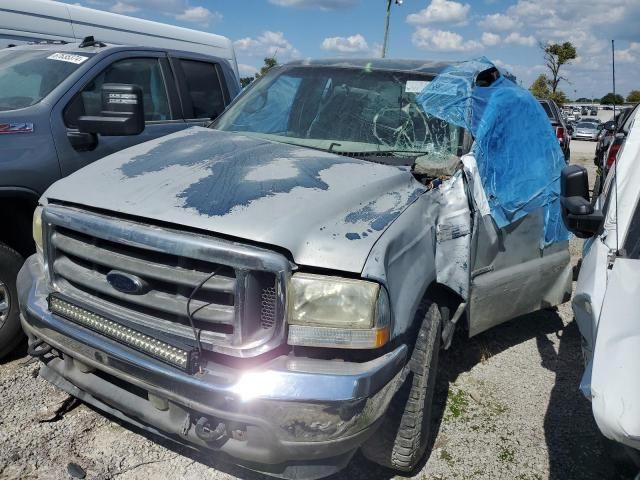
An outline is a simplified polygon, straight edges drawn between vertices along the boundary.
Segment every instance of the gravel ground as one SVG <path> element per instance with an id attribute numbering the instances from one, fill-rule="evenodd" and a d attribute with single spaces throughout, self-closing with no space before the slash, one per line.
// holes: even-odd
<path id="1" fill-rule="evenodd" d="M 578 391 L 582 368 L 579 334 L 568 303 L 556 309 L 539 312 L 502 325 L 472 339 L 461 339 L 441 357 L 442 374 L 439 383 L 435 423 L 437 434 L 431 454 L 414 478 L 422 480 L 433 479 L 631 479 L 630 473 L 614 466 L 609 446 L 600 435 L 592 417 L 590 406 Z M 257 480 L 265 477 L 219 462 L 211 455 L 198 454 L 147 435 L 101 415 L 84 404 L 69 404 L 68 397 L 37 376 L 38 364 L 19 353 L 0 364 L 0 478 L 31 479 L 56 479 L 71 478 L 67 472 L 69 461 L 79 464 L 91 479 L 230 479 L 237 478 Z M 359 479 L 384 480 L 393 478 L 393 474 L 375 467 L 357 455 L 347 469 L 331 480 Z M 572 161 L 589 165 L 593 143 L 573 142 Z M 572 245 L 574 264 L 578 258 L 580 245 L 575 240 Z M 59 409 L 67 413 L 54 415 Z"/>

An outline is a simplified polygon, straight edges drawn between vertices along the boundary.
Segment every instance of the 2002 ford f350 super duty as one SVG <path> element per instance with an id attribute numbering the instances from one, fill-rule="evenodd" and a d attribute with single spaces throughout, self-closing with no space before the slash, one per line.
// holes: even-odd
<path id="1" fill-rule="evenodd" d="M 29 258 L 18 277 L 22 324 L 29 338 L 29 352 L 42 360 L 41 375 L 63 389 L 106 412 L 177 441 L 208 449 L 248 468 L 287 478 L 319 478 L 343 468 L 359 447 L 369 459 L 401 471 L 411 471 L 424 455 L 429 439 L 430 414 L 440 348 L 449 348 L 456 326 L 472 336 L 511 318 L 568 300 L 571 274 L 567 237 L 549 236 L 554 204 L 563 157 L 545 114 L 530 94 L 516 86 L 487 61 L 467 64 L 384 60 L 295 62 L 273 69 L 248 88 L 209 128 L 195 127 L 118 152 L 59 181 L 42 196 L 33 227 L 38 253 Z M 465 118 L 482 118 L 470 128 L 430 109 L 440 100 L 457 99 L 474 109 Z M 499 179 L 512 174 L 515 195 L 522 201 L 507 222 L 496 213 L 503 198 Z M 516 124 L 523 155 L 498 155 L 511 145 L 510 129 Z M 546 171 L 542 191 L 528 191 L 538 177 L 526 177 L 533 167 Z M 469 78 L 467 93 L 447 87 L 447 81 Z M 524 112 L 530 129 L 513 119 Z M 477 92 L 483 92 L 484 103 L 476 108 Z M 535 163 L 525 156 L 527 151 L 540 155 Z"/>

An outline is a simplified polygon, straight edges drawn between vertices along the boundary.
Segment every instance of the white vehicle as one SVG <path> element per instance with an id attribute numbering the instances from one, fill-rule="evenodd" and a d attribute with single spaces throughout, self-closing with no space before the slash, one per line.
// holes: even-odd
<path id="1" fill-rule="evenodd" d="M 640 310 L 640 171 L 640 108 L 636 108 L 625 144 L 617 158 L 617 171 L 612 168 L 606 179 L 603 192 L 593 203 L 589 201 L 587 172 L 584 168 L 573 165 L 565 168 L 562 179 L 562 201 L 565 224 L 578 236 L 587 239 L 584 244 L 582 264 L 573 301 L 574 314 L 583 339 L 585 371 L 580 387 L 584 395 L 591 400 L 593 413 L 597 424 L 604 436 L 624 445 L 637 464 L 640 457 L 640 376 L 636 370 L 640 360 L 640 324 L 638 314 Z"/>
<path id="2" fill-rule="evenodd" d="M 186 51 L 220 57 L 229 61 L 238 76 L 237 62 L 231 40 L 223 36 L 97 10 L 75 5 L 48 0 L 1 0 L 0 5 L 0 48 L 32 42 L 45 41 L 57 41 L 76 42 L 88 36 L 92 36 L 98 40 L 112 44 L 145 46 Z"/>

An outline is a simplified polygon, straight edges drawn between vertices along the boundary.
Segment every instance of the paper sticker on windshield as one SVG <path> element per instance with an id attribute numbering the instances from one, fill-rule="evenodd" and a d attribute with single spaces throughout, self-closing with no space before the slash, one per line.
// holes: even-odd
<path id="1" fill-rule="evenodd" d="M 431 82 L 427 81 L 423 81 L 409 80 L 406 82 L 405 91 L 407 93 L 419 93 Z"/>
<path id="2" fill-rule="evenodd" d="M 79 55 L 64 53 L 55 53 L 47 57 L 48 59 L 62 61 L 76 64 L 80 64 L 87 60 L 90 57 Z"/>

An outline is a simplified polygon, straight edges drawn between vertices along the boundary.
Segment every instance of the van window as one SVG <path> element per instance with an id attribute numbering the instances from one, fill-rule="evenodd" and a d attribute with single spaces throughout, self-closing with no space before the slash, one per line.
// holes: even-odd
<path id="1" fill-rule="evenodd" d="M 39 102 L 89 58 L 92 54 L 61 53 L 50 50 L 31 49 L 27 50 L 8 48 L 0 51 L 0 111 L 5 111 L 29 107 Z"/>
<path id="2" fill-rule="evenodd" d="M 180 59 L 180 64 L 185 75 L 187 87 L 193 106 L 193 118 L 202 118 L 213 119 L 219 116 L 225 108 L 224 98 L 222 88 L 215 65 L 210 63 L 190 60 Z"/>
<path id="3" fill-rule="evenodd" d="M 116 61 L 91 81 L 69 104 L 65 109 L 64 114 L 65 125 L 69 127 L 76 127 L 78 117 L 85 115 L 98 116 L 102 109 L 101 88 L 106 83 L 135 84 L 142 88 L 146 121 L 157 121 L 170 120 L 172 117 L 169 105 L 167 92 L 159 61 L 155 58 L 134 58 Z"/>

